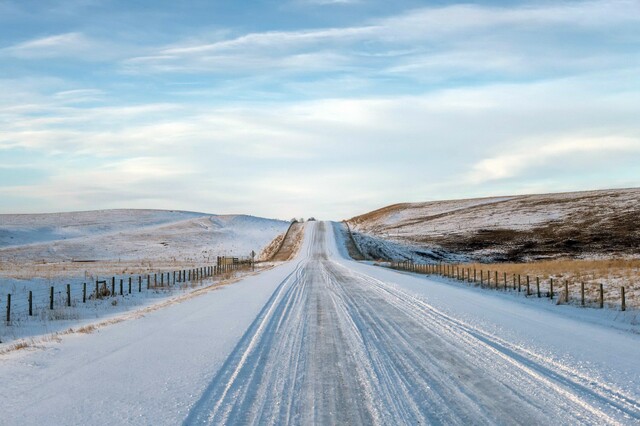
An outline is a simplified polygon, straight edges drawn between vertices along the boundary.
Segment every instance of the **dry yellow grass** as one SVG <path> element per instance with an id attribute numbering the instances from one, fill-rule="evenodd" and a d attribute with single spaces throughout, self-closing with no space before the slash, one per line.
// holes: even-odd
<path id="1" fill-rule="evenodd" d="M 286 261 L 294 257 L 301 245 L 304 234 L 304 223 L 294 223 L 291 228 L 280 248 L 273 256 L 270 260 L 273 261 Z"/>
<path id="2" fill-rule="evenodd" d="M 201 267 L 202 263 L 165 260 L 136 260 L 134 261 L 108 261 L 86 262 L 54 262 L 50 263 L 36 262 L 0 262 L 0 275 L 5 277 L 19 279 L 29 279 L 38 278 L 55 279 L 84 276 L 86 279 L 117 274 L 128 275 L 143 275 L 154 272 L 187 269 Z"/>
<path id="3" fill-rule="evenodd" d="M 554 280 L 554 292 L 560 302 L 564 302 L 565 280 L 568 285 L 570 303 L 581 303 L 581 283 L 585 284 L 585 305 L 599 304 L 599 288 L 601 283 L 604 291 L 604 304 L 613 307 L 621 307 L 621 287 L 625 287 L 625 297 L 627 307 L 640 308 L 640 259 L 617 259 L 581 260 L 561 259 L 526 263 L 462 264 L 453 266 L 465 270 L 465 277 L 469 275 L 473 276 L 473 270 L 477 270 L 477 279 L 480 280 L 480 271 L 483 271 L 485 283 L 488 271 L 490 274 L 490 283 L 495 286 L 495 272 L 498 272 L 498 283 L 500 287 L 504 286 L 504 274 L 506 273 L 508 286 L 513 287 L 514 276 L 520 275 L 522 286 L 526 281 L 526 276 L 530 277 L 532 293 L 536 293 L 536 277 L 540 280 L 541 291 L 545 294 L 550 290 L 550 279 Z"/>

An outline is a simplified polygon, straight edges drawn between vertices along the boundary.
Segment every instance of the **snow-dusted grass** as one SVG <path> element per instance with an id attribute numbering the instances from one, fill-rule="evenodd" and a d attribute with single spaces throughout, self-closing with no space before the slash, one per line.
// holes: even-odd
<path id="1" fill-rule="evenodd" d="M 145 276 L 139 287 L 138 276 L 132 277 L 131 293 L 129 293 L 129 276 L 117 276 L 115 282 L 115 295 L 111 295 L 111 280 L 106 284 L 107 295 L 96 297 L 95 290 L 95 281 L 87 283 L 87 299 L 83 304 L 82 283 L 74 282 L 71 286 L 71 306 L 67 306 L 66 285 L 54 286 L 54 309 L 50 309 L 50 287 L 37 280 L 15 283 L 11 287 L 12 294 L 11 307 L 11 321 L 7 323 L 3 314 L 0 326 L 0 352 L 12 347 L 17 339 L 25 339 L 85 326 L 99 319 L 108 319 L 129 311 L 133 311 L 167 301 L 212 285 L 217 285 L 228 280 L 237 275 L 250 272 L 248 268 L 243 268 L 236 271 L 229 271 L 211 277 L 168 285 L 166 280 L 161 288 L 159 278 L 157 283 L 151 278 L 149 288 Z M 31 289 L 33 293 L 33 316 L 28 316 L 28 293 Z M 0 297 L 0 306 L 4 314 L 8 297 L 3 293 Z M 123 282 L 123 295 L 119 295 L 121 278 Z M 102 283 L 98 288 L 102 290 Z"/>
<path id="2" fill-rule="evenodd" d="M 593 258 L 618 255 L 638 257 L 637 248 L 640 241 L 640 230 L 637 219 L 640 212 L 640 189 L 628 189 L 592 191 L 556 194 L 520 195 L 519 196 L 397 204 L 357 216 L 349 220 L 352 230 L 371 237 L 420 248 L 424 251 L 439 250 L 463 254 L 479 262 L 536 260 L 552 258 Z"/>
<path id="3" fill-rule="evenodd" d="M 569 303 L 578 303 L 581 299 L 581 283 L 585 283 L 585 298 L 587 303 L 594 304 L 599 300 L 599 285 L 603 284 L 605 305 L 620 309 L 621 297 L 621 287 L 625 286 L 626 307 L 640 308 L 640 259 L 603 259 L 581 260 L 564 259 L 555 260 L 521 263 L 473 264 L 460 264 L 455 267 L 466 269 L 497 272 L 501 283 L 506 272 L 510 284 L 513 279 L 513 275 L 530 276 L 532 280 L 540 279 L 542 290 L 546 292 L 550 290 L 550 279 L 555 280 L 554 292 L 560 296 L 560 300 L 564 301 L 564 281 L 568 281 Z"/>

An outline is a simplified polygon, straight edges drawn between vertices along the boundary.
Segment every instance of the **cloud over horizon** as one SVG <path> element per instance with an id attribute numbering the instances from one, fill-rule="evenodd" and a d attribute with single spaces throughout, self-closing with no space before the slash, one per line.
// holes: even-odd
<path id="1" fill-rule="evenodd" d="M 295 8 L 262 11 L 266 19 L 255 21 L 233 4 L 210 9 L 211 22 L 183 9 L 124 10 L 100 1 L 76 12 L 55 10 L 45 22 L 17 1 L 4 4 L 20 20 L 8 27 L 0 51 L 0 175 L 12 174 L 0 187 L 4 212 L 30 212 L 124 207 L 198 210 L 216 213 L 245 213 L 271 217 L 310 216 L 340 219 L 395 202 L 543 191 L 572 190 L 640 185 L 637 165 L 640 158 L 640 92 L 639 71 L 640 9 L 635 1 L 597 1 L 461 4 L 416 8 L 412 2 L 399 2 L 394 11 L 357 1 L 345 6 L 327 2 L 296 2 Z M 348 12 L 356 8 L 363 15 L 350 18 Z M 110 36 L 106 29 L 110 22 L 118 23 Z M 214 19 L 237 23 L 223 26 Z M 163 33 L 157 29 L 172 23 Z"/>

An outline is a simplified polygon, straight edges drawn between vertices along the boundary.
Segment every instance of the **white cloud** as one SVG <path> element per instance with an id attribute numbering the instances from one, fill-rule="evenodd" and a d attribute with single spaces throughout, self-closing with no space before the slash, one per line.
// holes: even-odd
<path id="1" fill-rule="evenodd" d="M 597 164 L 605 154 L 640 154 L 640 136 L 632 137 L 616 136 L 577 136 L 560 137 L 555 140 L 547 139 L 528 141 L 522 144 L 514 143 L 514 146 L 526 145 L 511 152 L 503 153 L 496 156 L 484 159 L 474 165 L 468 176 L 469 182 L 477 185 L 488 181 L 505 179 L 515 177 L 534 169 L 556 162 L 566 163 L 576 156 L 586 154 Z"/>
<path id="2" fill-rule="evenodd" d="M 613 54 L 607 50 L 575 51 L 575 47 L 562 47 L 568 41 L 559 35 L 555 38 L 556 43 L 544 52 L 540 52 L 540 39 L 531 30 L 543 31 L 545 37 L 585 30 L 601 32 L 604 41 L 614 33 L 627 30 L 636 31 L 640 20 L 636 2 L 628 0 L 607 0 L 534 6 L 498 7 L 471 5 L 458 5 L 422 8 L 392 17 L 369 22 L 359 26 L 283 31 L 258 32 L 220 40 L 221 33 L 216 33 L 214 42 L 192 40 L 153 50 L 149 54 L 132 58 L 123 63 L 128 72 L 172 72 L 185 71 L 221 73 L 239 70 L 250 74 L 266 68 L 307 70 L 304 61 L 294 62 L 286 58 L 321 53 L 326 60 L 314 68 L 330 68 L 333 56 L 341 58 L 340 64 L 366 68 L 374 58 L 394 58 L 386 52 L 404 52 L 393 70 L 427 67 L 433 70 L 455 67 L 459 69 L 522 70 L 536 64 L 536 59 L 558 68 L 565 68 L 587 56 L 599 57 Z M 485 60 L 477 60 L 484 55 Z"/>
<path id="3" fill-rule="evenodd" d="M 7 57 L 29 60 L 37 60 L 57 58 L 70 59 L 81 61 L 107 62 L 128 57 L 137 53 L 141 48 L 105 40 L 92 38 L 80 32 L 69 32 L 29 40 L 8 46 L 0 49 L 0 58 Z"/>

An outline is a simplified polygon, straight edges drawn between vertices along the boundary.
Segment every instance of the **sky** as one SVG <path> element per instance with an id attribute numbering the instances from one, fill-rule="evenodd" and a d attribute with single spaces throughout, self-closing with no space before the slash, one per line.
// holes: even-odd
<path id="1" fill-rule="evenodd" d="M 313 216 L 324 219 L 343 219 L 394 203 L 500 195 L 640 186 L 640 0 L 470 2 L 395 0 L 197 0 L 180 2 L 159 0 L 0 0 L 0 213 L 28 213 L 123 208 L 177 209 L 221 214 L 240 213 L 284 219 Z"/>

